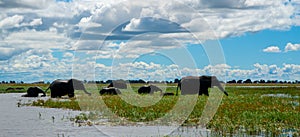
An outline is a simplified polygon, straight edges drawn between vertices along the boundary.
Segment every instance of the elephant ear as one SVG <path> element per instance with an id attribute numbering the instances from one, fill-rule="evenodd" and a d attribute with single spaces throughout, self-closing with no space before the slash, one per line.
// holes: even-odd
<path id="1" fill-rule="evenodd" d="M 75 88 L 75 87 L 80 86 L 81 86 L 82 83 L 83 85 L 82 81 L 75 79 L 71 79 L 67 82 L 70 84 Z"/>

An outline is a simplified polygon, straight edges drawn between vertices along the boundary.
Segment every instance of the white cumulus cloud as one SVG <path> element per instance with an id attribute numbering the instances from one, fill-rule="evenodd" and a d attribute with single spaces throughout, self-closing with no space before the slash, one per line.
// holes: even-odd
<path id="1" fill-rule="evenodd" d="M 12 16 L 5 18 L 0 21 L 0 28 L 2 29 L 6 29 L 15 27 L 19 27 L 21 22 L 24 20 L 24 16 L 19 15 L 15 15 L 13 16 Z"/>
<path id="2" fill-rule="evenodd" d="M 268 52 L 277 53 L 281 52 L 280 48 L 277 46 L 272 46 L 268 47 L 264 49 L 263 48 L 263 52 Z"/>
<path id="3" fill-rule="evenodd" d="M 300 49 L 300 44 L 297 44 L 287 43 L 285 47 L 285 52 L 292 51 L 299 51 Z"/>

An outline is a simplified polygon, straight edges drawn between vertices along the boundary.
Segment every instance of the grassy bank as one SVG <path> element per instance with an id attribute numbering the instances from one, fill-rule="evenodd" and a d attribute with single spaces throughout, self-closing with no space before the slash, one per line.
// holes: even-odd
<path id="1" fill-rule="evenodd" d="M 224 96 L 216 113 L 210 121 L 206 124 L 206 128 L 210 129 L 220 135 L 237 134 L 257 135 L 261 134 L 266 135 L 278 135 L 288 131 L 292 132 L 296 136 L 300 136 L 300 89 L 295 86 L 279 87 L 239 87 L 231 86 L 226 88 L 229 94 L 229 97 Z M 151 122 L 167 115 L 175 115 L 174 119 L 163 119 L 167 121 L 158 121 L 165 125 L 173 122 L 180 122 L 180 119 L 175 119 L 181 117 L 180 112 L 172 112 L 175 105 L 179 100 L 179 96 L 168 96 L 160 98 L 160 96 L 156 94 L 153 96 L 138 96 L 134 94 L 129 94 L 130 91 L 125 91 L 125 96 L 99 96 L 98 89 L 106 85 L 87 85 L 88 90 L 94 94 L 90 97 L 86 96 L 79 97 L 83 93 L 80 91 L 76 91 L 76 95 L 80 95 L 75 99 L 50 99 L 45 101 L 41 100 L 33 102 L 32 106 L 38 106 L 56 108 L 66 108 L 76 110 L 86 110 L 92 112 L 85 116 L 88 119 L 96 120 L 99 118 L 105 118 L 119 125 L 124 125 L 137 122 Z M 204 108 L 209 98 L 205 96 L 199 96 L 193 109 L 188 118 L 187 117 L 181 125 L 197 125 L 202 114 Z M 167 92 L 172 92 L 176 90 L 174 84 L 166 88 Z M 146 105 L 142 107 L 134 103 L 142 100 Z M 131 87 L 135 92 L 140 85 L 137 84 Z M 188 101 L 193 101 L 187 98 L 186 102 L 181 107 L 187 107 Z M 129 97 L 133 102 L 126 101 Z M 156 98 L 159 98 L 159 101 L 155 102 Z M 155 103 L 151 105 L 151 101 L 154 101 Z M 146 104 L 148 100 L 150 104 Z"/>

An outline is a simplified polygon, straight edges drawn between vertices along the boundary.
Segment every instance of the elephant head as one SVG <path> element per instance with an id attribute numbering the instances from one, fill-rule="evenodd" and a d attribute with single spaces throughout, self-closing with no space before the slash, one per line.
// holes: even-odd
<path id="1" fill-rule="evenodd" d="M 204 94 L 208 96 L 209 96 L 208 92 L 208 88 L 210 88 L 216 86 L 226 95 L 228 96 L 228 94 L 224 89 L 220 83 L 220 81 L 214 76 L 186 76 L 188 77 L 184 77 L 179 81 L 176 92 L 176 95 L 178 95 L 178 88 L 180 88 L 181 92 L 182 95 L 187 94 L 196 94 L 198 93 L 200 95 Z"/>
<path id="2" fill-rule="evenodd" d="M 45 93 L 49 88 L 51 91 L 51 96 L 52 98 L 59 97 L 66 95 L 68 95 L 70 97 L 74 97 L 74 90 L 83 90 L 86 94 L 91 95 L 91 93 L 87 92 L 82 81 L 76 79 L 62 80 L 58 79 L 58 80 L 53 81 L 50 85 L 46 90 Z"/>
<path id="3" fill-rule="evenodd" d="M 86 94 L 91 95 L 91 93 L 87 92 L 87 91 L 82 81 L 75 79 L 70 79 L 69 81 L 68 79 L 68 84 L 73 86 L 70 87 L 74 89 L 72 90 L 83 90 Z"/>

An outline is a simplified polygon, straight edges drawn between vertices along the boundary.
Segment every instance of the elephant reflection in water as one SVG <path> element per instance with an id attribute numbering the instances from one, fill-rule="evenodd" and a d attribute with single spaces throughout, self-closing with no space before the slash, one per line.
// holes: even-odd
<path id="1" fill-rule="evenodd" d="M 82 81 L 76 79 L 62 80 L 58 79 L 58 80 L 53 81 L 50 85 L 45 91 L 46 93 L 49 88 L 51 91 L 51 98 L 61 97 L 62 96 L 67 95 L 71 98 L 72 97 L 74 97 L 74 90 L 83 90 L 86 94 L 91 95 L 91 93 L 87 92 Z"/>
<path id="2" fill-rule="evenodd" d="M 220 82 L 215 76 L 186 76 L 188 77 L 184 77 L 179 81 L 176 92 L 176 95 L 178 95 L 178 87 L 181 91 L 181 95 L 192 94 L 196 94 L 201 95 L 203 94 L 209 96 L 208 89 L 209 88 L 216 86 L 226 95 L 228 96 L 228 93 L 225 91 Z"/>

